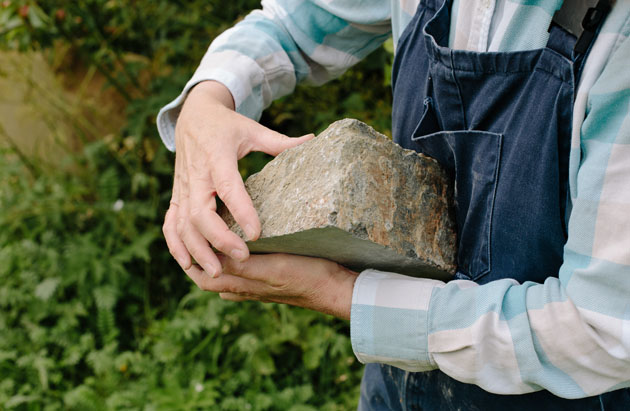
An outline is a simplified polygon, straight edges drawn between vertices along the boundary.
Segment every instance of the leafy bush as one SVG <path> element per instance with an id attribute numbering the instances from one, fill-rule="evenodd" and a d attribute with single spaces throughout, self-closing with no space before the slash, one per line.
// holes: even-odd
<path id="1" fill-rule="evenodd" d="M 154 177 L 131 175 L 114 158 L 121 155 L 104 141 L 86 145 L 81 172 L 65 173 L 49 172 L 34 176 L 11 153 L 5 153 L 0 168 L 0 203 L 3 211 L 0 217 L 0 334 L 0 403 L 7 409 L 186 409 L 218 406 L 222 409 L 287 409 L 296 404 L 310 404 L 318 409 L 344 409 L 356 400 L 358 369 L 349 345 L 346 323 L 308 311 L 283 306 L 224 302 L 215 295 L 198 291 L 171 261 L 160 238 L 158 204 L 162 203 Z M 133 180 L 147 179 L 144 184 L 133 184 Z"/>
<path id="2" fill-rule="evenodd" d="M 13 0 L 0 3 L 0 46 L 8 50 L 40 50 L 51 60 L 65 55 L 61 70 L 71 72 L 78 67 L 95 67 L 126 103 L 126 122 L 119 134 L 110 137 L 86 132 L 79 121 L 73 131 L 83 143 L 67 151 L 66 167 L 52 169 L 29 159 L 13 148 L 4 149 L 0 157 L 0 395 L 0 409 L 120 409 L 333 410 L 355 408 L 361 369 L 352 352 L 345 322 L 305 310 L 273 304 L 227 302 L 196 289 L 170 258 L 159 229 L 170 197 L 173 156 L 164 149 L 155 131 L 155 113 L 177 94 L 194 69 L 211 39 L 256 5 L 256 1 L 195 0 L 188 2 L 157 0 L 82 0 L 73 2 Z M 272 105 L 261 122 L 291 136 L 320 130 L 336 119 L 348 116 L 364 119 L 382 131 L 389 132 L 389 89 L 383 74 L 391 55 L 381 49 L 355 70 L 322 89 L 299 88 L 295 94 Z M 257 153 L 240 162 L 243 177 L 261 168 L 269 158 Z"/>

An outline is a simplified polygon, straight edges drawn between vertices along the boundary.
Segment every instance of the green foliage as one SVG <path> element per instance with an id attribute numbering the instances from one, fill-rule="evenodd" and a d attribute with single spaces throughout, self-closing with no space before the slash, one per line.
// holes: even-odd
<path id="1" fill-rule="evenodd" d="M 85 132 L 85 121 L 77 121 L 74 132 L 84 138 L 79 152 L 68 148 L 66 166 L 55 170 L 29 160 L 12 148 L 0 153 L 0 353 L 0 410 L 111 409 L 339 410 L 356 408 L 361 369 L 350 348 L 347 323 L 313 312 L 280 305 L 227 302 L 196 289 L 169 256 L 159 229 L 170 197 L 173 156 L 164 149 L 155 130 L 155 116 L 159 108 L 175 97 L 194 69 L 211 39 L 256 5 L 256 1 L 195 0 L 187 2 L 159 0 L 114 0 L 46 1 L 14 0 L 0 3 L 0 48 L 44 51 L 51 61 L 65 55 L 67 71 L 77 65 L 96 69 L 126 102 L 126 123 L 118 135 L 106 136 Z M 261 122 L 290 136 L 320 131 L 332 121 L 346 116 L 360 118 L 388 134 L 390 129 L 390 92 L 385 70 L 391 62 L 391 53 L 381 49 L 337 81 L 318 89 L 299 87 L 295 94 L 272 105 Z M 239 163 L 244 177 L 260 169 L 269 157 L 256 152 Z"/>
<path id="2" fill-rule="evenodd" d="M 32 178 L 15 156 L 5 153 L 0 166 L 0 202 L 3 212 L 0 216 L 0 330 L 0 403 L 3 409 L 199 409 L 215 407 L 222 409 L 283 410 L 301 404 L 321 409 L 347 409 L 356 401 L 359 369 L 349 345 L 347 324 L 319 314 L 286 306 L 227 302 L 195 288 L 171 261 L 159 234 L 160 216 L 152 202 L 160 203 L 161 194 L 132 192 L 130 175 L 120 166 L 110 166 L 118 154 L 100 142 L 88 145 L 83 156 L 85 172 L 49 172 Z"/>

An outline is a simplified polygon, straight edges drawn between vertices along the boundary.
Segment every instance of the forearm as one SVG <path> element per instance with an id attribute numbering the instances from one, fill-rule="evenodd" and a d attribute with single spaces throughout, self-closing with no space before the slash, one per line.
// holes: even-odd
<path id="1" fill-rule="evenodd" d="M 519 394 L 546 389 L 562 397 L 575 398 L 598 394 L 617 387 L 630 385 L 630 360 L 627 313 L 622 290 L 616 295 L 591 296 L 592 300 L 604 299 L 609 302 L 607 309 L 616 308 L 618 312 L 595 311 L 577 306 L 569 297 L 559 279 L 551 278 L 544 284 L 518 284 L 507 279 L 481 286 L 465 281 L 454 281 L 445 286 L 423 280 L 403 279 L 393 282 L 391 275 L 385 275 L 378 284 L 360 277 L 356 287 L 368 287 L 373 283 L 375 292 L 363 292 L 377 296 L 375 300 L 354 300 L 351 319 L 353 346 L 361 362 L 383 362 L 412 371 L 423 371 L 438 368 L 459 381 L 476 384 L 488 391 L 503 394 Z M 413 306 L 404 304 L 405 296 L 400 293 L 401 289 L 416 295 Z M 588 296 L 588 287 L 580 291 Z"/>
<path id="2" fill-rule="evenodd" d="M 214 80 L 224 85 L 232 94 L 236 111 L 255 120 L 259 119 L 262 112 L 272 101 L 292 92 L 298 82 L 307 81 L 316 84 L 321 84 L 339 75 L 379 46 L 389 35 L 391 29 L 389 19 L 389 2 L 371 0 L 371 4 L 343 2 L 335 5 L 328 2 L 275 0 L 263 2 L 263 9 L 252 12 L 243 20 L 214 40 L 193 76 L 177 98 L 160 110 L 158 117 L 158 129 L 163 140 L 169 149 L 174 149 L 174 129 L 182 104 L 193 87 L 202 81 Z"/>

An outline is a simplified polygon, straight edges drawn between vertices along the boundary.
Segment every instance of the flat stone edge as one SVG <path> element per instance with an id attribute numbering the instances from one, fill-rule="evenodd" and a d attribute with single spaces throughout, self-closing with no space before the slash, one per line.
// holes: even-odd
<path id="1" fill-rule="evenodd" d="M 450 280 L 454 274 L 449 267 L 436 267 L 434 263 L 401 255 L 385 246 L 366 240 L 360 239 L 345 231 L 331 226 L 327 227 L 315 228 L 284 235 L 264 238 L 246 243 L 252 254 L 284 253 L 329 259 L 349 268 L 359 272 L 369 268 L 398 273 L 416 277 Z M 364 252 L 354 255 L 350 250 L 360 248 Z M 357 259 L 355 255 L 361 255 L 361 260 Z M 326 239 L 326 241 L 320 241 L 316 238 Z"/>

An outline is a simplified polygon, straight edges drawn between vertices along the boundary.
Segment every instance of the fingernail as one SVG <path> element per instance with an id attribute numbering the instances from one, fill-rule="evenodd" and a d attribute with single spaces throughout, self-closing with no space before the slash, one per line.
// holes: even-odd
<path id="1" fill-rule="evenodd" d="M 207 271 L 206 269 L 207 274 L 212 278 L 218 277 L 217 276 L 218 271 L 213 267 L 210 267 Z"/>
<path id="2" fill-rule="evenodd" d="M 248 241 L 250 241 L 254 240 L 257 234 L 257 231 L 249 224 L 245 226 L 244 230 Z"/>
<path id="3" fill-rule="evenodd" d="M 240 249 L 235 249 L 231 251 L 230 256 L 234 259 L 238 261 L 242 261 L 246 259 L 247 257 L 247 253 L 244 251 Z"/>
<path id="4" fill-rule="evenodd" d="M 184 271 L 188 270 L 191 266 L 192 265 L 192 261 L 189 259 L 181 257 L 177 258 L 176 257 L 176 261 Z"/>

